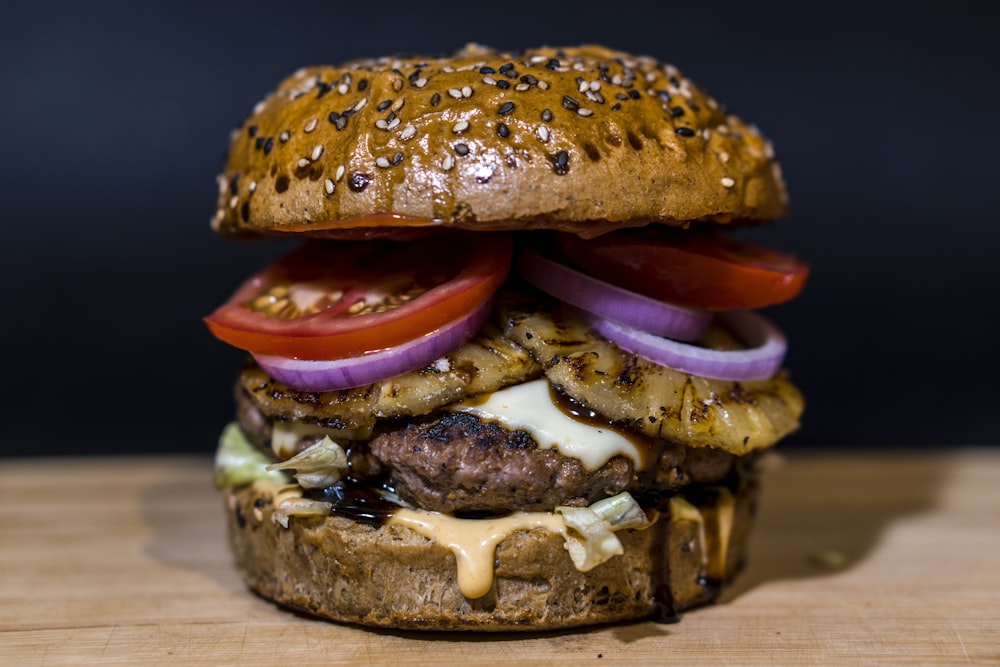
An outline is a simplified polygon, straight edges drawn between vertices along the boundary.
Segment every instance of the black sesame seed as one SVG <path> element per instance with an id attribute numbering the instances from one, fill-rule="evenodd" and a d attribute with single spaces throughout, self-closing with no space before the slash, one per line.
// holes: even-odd
<path id="1" fill-rule="evenodd" d="M 332 89 L 333 85 L 322 82 L 318 82 L 317 87 L 317 99 L 321 98 Z"/>
<path id="2" fill-rule="evenodd" d="M 328 116 L 328 120 L 332 123 L 336 123 L 339 119 L 340 118 L 340 114 L 339 113 L 335 111 L 331 111 Z"/>
<path id="3" fill-rule="evenodd" d="M 664 90 L 657 90 L 656 93 L 664 102 L 669 102 L 671 98 L 670 94 Z"/>
<path id="4" fill-rule="evenodd" d="M 263 148 L 264 155 L 268 155 L 271 151 L 273 149 L 274 143 L 273 137 L 268 137 L 264 143 Z"/>
<path id="5" fill-rule="evenodd" d="M 258 136 L 255 141 L 255 148 L 259 150 L 263 147 L 264 142 L 265 138 L 262 136 Z"/>
<path id="6" fill-rule="evenodd" d="M 611 108 L 612 111 L 616 111 L 620 110 L 621 106 L 621 102 L 616 102 Z"/>
<path id="7" fill-rule="evenodd" d="M 496 86 L 501 89 L 505 89 L 503 90 L 509 89 L 510 85 L 506 80 L 497 80 Z"/>
<path id="8" fill-rule="evenodd" d="M 417 69 L 411 73 L 408 78 L 411 83 L 415 81 L 420 78 L 421 73 L 421 69 Z"/>
<path id="9" fill-rule="evenodd" d="M 398 165 L 402 161 L 404 156 L 401 152 L 395 152 L 390 161 L 393 166 Z"/>
<path id="10" fill-rule="evenodd" d="M 439 93 L 434 93 L 432 97 L 431 98 L 430 102 L 432 106 L 436 106 L 440 101 L 441 98 Z"/>
<path id="11" fill-rule="evenodd" d="M 675 118 L 680 116 L 684 114 L 685 112 L 684 108 L 680 106 L 675 106 L 670 109 L 670 115 Z"/>
<path id="12" fill-rule="evenodd" d="M 368 80 L 366 79 L 362 79 L 358 82 L 357 89 L 359 92 L 363 91 L 367 88 L 368 84 Z"/>
<path id="13" fill-rule="evenodd" d="M 500 73 L 505 74 L 509 71 L 513 69 L 514 67 L 513 63 L 508 62 L 501 66 L 500 65 L 499 71 Z"/>
<path id="14" fill-rule="evenodd" d="M 355 113 L 355 109 L 353 107 L 349 107 L 341 112 L 341 118 L 346 119 L 351 117 Z"/>
<path id="15" fill-rule="evenodd" d="M 371 175 L 363 172 L 352 172 L 348 178 L 348 188 L 354 192 L 360 192 L 364 190 L 371 181 Z"/>
<path id="16" fill-rule="evenodd" d="M 256 125 L 252 125 L 247 128 L 247 131 L 250 138 L 252 138 L 256 136 L 258 130 L 258 126 Z"/>
<path id="17" fill-rule="evenodd" d="M 249 204 L 249 200 L 245 200 L 242 204 L 240 208 L 241 213 L 241 217 L 244 223 L 249 221 L 249 211 L 250 209 Z"/>
<path id="18" fill-rule="evenodd" d="M 530 85 L 537 85 L 538 79 L 532 75 L 527 74 L 520 77 L 520 82 Z"/>
<path id="19" fill-rule="evenodd" d="M 551 122 L 553 115 L 550 109 L 547 108 L 542 111 L 541 116 L 542 120 L 546 122 Z"/>
<path id="20" fill-rule="evenodd" d="M 676 129 L 676 134 L 682 137 L 692 137 L 696 134 L 694 130 L 688 127 L 680 127 Z"/>
<path id="21" fill-rule="evenodd" d="M 679 88 L 681 84 L 680 83 L 676 76 L 670 76 L 669 79 L 670 83 L 676 88 Z"/>
<path id="22" fill-rule="evenodd" d="M 580 106 L 580 102 L 568 95 L 563 97 L 562 102 L 563 107 L 569 110 L 576 111 Z"/>
<path id="23" fill-rule="evenodd" d="M 640 95 L 639 91 L 633 89 L 628 92 L 630 98 L 635 99 L 639 99 L 641 95 Z"/>
<path id="24" fill-rule="evenodd" d="M 615 97 L 619 100 L 621 101 L 625 101 L 629 98 L 626 94 L 622 93 L 617 93 Z"/>
<path id="25" fill-rule="evenodd" d="M 507 125 L 503 123 L 499 123 L 497 126 L 497 133 L 501 138 L 505 138 L 509 136 L 509 129 Z"/>
<path id="26" fill-rule="evenodd" d="M 557 70 L 561 65 L 558 59 L 553 58 L 549 59 L 545 66 L 548 70 Z"/>
<path id="27" fill-rule="evenodd" d="M 508 101 L 499 106 L 498 113 L 501 116 L 509 114 L 514 110 L 515 106 L 512 102 Z"/>
<path id="28" fill-rule="evenodd" d="M 342 131 L 346 126 L 348 118 L 345 116 L 341 116 L 336 120 L 335 124 L 337 131 Z"/>
<path id="29" fill-rule="evenodd" d="M 553 163 L 553 167 L 556 174 L 561 175 L 568 173 L 569 169 L 569 156 L 568 152 L 564 150 L 565 151 L 560 151 L 554 156 L 550 156 L 550 159 Z"/>
<path id="30" fill-rule="evenodd" d="M 396 117 L 396 113 L 392 110 L 385 119 L 387 123 L 391 123 Z"/>
<path id="31" fill-rule="evenodd" d="M 469 147 L 464 143 L 456 143 L 453 148 L 458 155 L 464 156 L 469 153 Z"/>
<path id="32" fill-rule="evenodd" d="M 479 69 L 479 73 L 486 75 L 495 74 L 496 70 L 493 68 L 488 66 L 484 66 Z"/>
<path id="33" fill-rule="evenodd" d="M 238 181 L 240 176 L 240 172 L 235 172 L 231 178 L 229 184 L 229 189 L 230 195 L 236 195 L 238 192 Z"/>
<path id="34" fill-rule="evenodd" d="M 378 106 L 376 107 L 379 112 L 383 111 L 387 108 L 392 104 L 392 100 L 387 99 L 378 104 Z"/>

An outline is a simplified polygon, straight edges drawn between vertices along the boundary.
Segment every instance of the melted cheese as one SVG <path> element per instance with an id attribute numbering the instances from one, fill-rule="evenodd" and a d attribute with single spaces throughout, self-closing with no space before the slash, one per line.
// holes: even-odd
<path id="1" fill-rule="evenodd" d="M 638 469 L 643 468 L 643 458 L 636 444 L 611 429 L 596 427 L 574 419 L 553 404 L 547 379 L 541 379 L 513 386 L 489 394 L 485 401 L 453 404 L 450 409 L 474 415 L 486 421 L 493 421 L 501 424 L 510 430 L 522 430 L 528 432 L 538 444 L 539 449 L 556 449 L 560 455 L 579 459 L 588 471 L 597 470 L 615 456 L 622 455 L 630 458 Z"/>
<path id="2" fill-rule="evenodd" d="M 390 525 L 404 526 L 451 550 L 456 560 L 458 585 L 463 595 L 471 599 L 480 598 L 492 589 L 494 574 L 494 556 L 497 545 L 513 533 L 520 530 L 540 529 L 565 536 L 565 526 L 563 520 L 555 514 L 544 512 L 519 512 L 509 516 L 486 519 L 462 519 L 439 513 L 417 510 L 401 509 L 394 512 L 388 521 Z"/>
<path id="3" fill-rule="evenodd" d="M 712 505 L 699 508 L 680 496 L 673 496 L 670 500 L 670 513 L 672 521 L 688 521 L 698 524 L 698 538 L 702 556 L 703 567 L 706 575 L 720 581 L 725 579 L 729 544 L 731 539 L 735 510 L 735 501 L 731 492 L 724 488 L 718 488 L 715 501 Z M 705 512 L 710 513 L 710 518 L 706 519 Z"/>

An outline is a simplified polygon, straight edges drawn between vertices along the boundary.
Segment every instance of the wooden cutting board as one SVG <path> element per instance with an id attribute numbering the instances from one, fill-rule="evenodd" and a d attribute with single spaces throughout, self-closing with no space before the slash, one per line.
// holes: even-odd
<path id="1" fill-rule="evenodd" d="M 686 613 L 678 625 L 635 623 L 574 632 L 504 636 L 384 632 L 340 626 L 283 611 L 247 592 L 233 570 L 224 540 L 221 502 L 211 485 L 211 462 L 206 458 L 0 459 L 0 665 L 114 664 L 253 665 L 429 665 L 475 663 L 541 665 L 740 664 L 1000 664 L 1000 449 L 963 449 L 933 452 L 791 453 L 770 461 L 748 568 L 720 604 Z"/>

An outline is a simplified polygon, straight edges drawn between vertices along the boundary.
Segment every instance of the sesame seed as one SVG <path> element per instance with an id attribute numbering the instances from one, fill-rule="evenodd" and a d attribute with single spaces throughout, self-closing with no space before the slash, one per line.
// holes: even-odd
<path id="1" fill-rule="evenodd" d="M 328 116 L 328 120 L 332 123 L 336 123 L 339 118 L 340 118 L 340 114 L 335 111 L 331 111 Z"/>
<path id="2" fill-rule="evenodd" d="M 421 77 L 413 81 L 413 85 L 418 88 L 423 88 L 427 83 L 427 78 L 423 77 Z"/>
<path id="3" fill-rule="evenodd" d="M 728 152 L 723 151 L 718 154 L 718 156 L 720 161 L 727 164 L 730 159 L 730 156 Z"/>
<path id="4" fill-rule="evenodd" d="M 235 209 L 237 207 L 239 200 L 238 196 L 232 196 L 229 202 L 229 206 L 231 209 Z"/>
<path id="5" fill-rule="evenodd" d="M 405 98 L 400 97 L 392 104 L 391 109 L 392 112 L 398 112 L 405 104 Z"/>
<path id="6" fill-rule="evenodd" d="M 393 79 L 392 87 L 395 92 L 399 92 L 402 89 L 403 83 L 402 79 Z"/>
<path id="7" fill-rule="evenodd" d="M 333 180 L 329 179 L 325 179 L 325 189 L 327 194 L 330 195 L 334 193 L 336 186 Z"/>
<path id="8" fill-rule="evenodd" d="M 346 126 L 349 117 L 341 115 L 338 119 L 335 124 L 337 130 L 342 131 Z"/>
<path id="9" fill-rule="evenodd" d="M 386 120 L 380 118 L 375 121 L 375 125 L 378 129 L 387 130 L 388 124 Z"/>
<path id="10" fill-rule="evenodd" d="M 457 99 L 461 99 L 463 95 L 461 90 L 455 88 L 451 88 L 447 91 L 450 97 Z"/>
<path id="11" fill-rule="evenodd" d="M 483 77 L 482 81 L 488 85 L 494 86 L 498 83 L 497 82 L 494 78 L 488 76 L 484 76 L 486 77 Z"/>
<path id="12" fill-rule="evenodd" d="M 339 85 L 337 90 L 339 94 L 343 95 L 347 94 L 348 91 L 349 93 L 349 86 L 347 83 L 343 83 Z"/>
<path id="13" fill-rule="evenodd" d="M 569 155 L 567 151 L 563 150 L 558 152 L 552 159 L 553 163 L 553 167 L 556 174 L 561 175 L 568 173 L 569 169 Z"/>
<path id="14" fill-rule="evenodd" d="M 468 86 L 464 86 L 461 90 L 462 97 L 467 98 L 471 97 L 473 93 L 472 87 Z"/>
<path id="15" fill-rule="evenodd" d="M 444 171 L 448 171 L 452 169 L 454 165 L 454 158 L 450 155 L 446 155 L 441 162 L 441 166 Z"/>
<path id="16" fill-rule="evenodd" d="M 283 143 L 287 142 L 290 138 L 290 132 L 286 131 L 282 131 L 279 135 L 279 141 Z"/>
<path id="17" fill-rule="evenodd" d="M 499 69 L 499 73 L 506 74 L 510 71 L 514 69 L 513 63 L 509 62 L 502 65 Z"/>
<path id="18" fill-rule="evenodd" d="M 368 84 L 368 80 L 366 79 L 361 79 L 358 83 L 357 87 L 358 91 L 363 91 L 367 88 Z"/>
<path id="19" fill-rule="evenodd" d="M 501 138 L 505 138 L 509 136 L 509 129 L 507 125 L 503 123 L 499 123 L 497 126 L 497 133 Z"/>
<path id="20" fill-rule="evenodd" d="M 559 59 L 551 58 L 553 59 L 549 59 L 545 66 L 548 70 L 557 70 L 561 67 Z"/>
<path id="21" fill-rule="evenodd" d="M 248 186 L 248 192 L 252 194 L 252 193 L 256 191 L 257 187 L 257 182 L 255 181 L 251 181 Z"/>
<path id="22" fill-rule="evenodd" d="M 313 150 L 311 154 L 311 160 L 314 161 L 318 160 L 321 156 L 323 152 L 324 148 L 322 145 L 316 145 Z"/>
<path id="23" fill-rule="evenodd" d="M 496 72 L 492 67 L 486 66 L 484 66 L 479 69 L 479 73 L 486 75 L 490 74 L 494 74 Z"/>
<path id="24" fill-rule="evenodd" d="M 734 179 L 728 177 L 724 177 L 721 179 L 721 183 L 724 187 L 729 188 L 734 187 L 735 183 Z"/>
<path id="25" fill-rule="evenodd" d="M 359 111 L 367 104 L 368 98 L 362 98 L 358 103 L 354 105 L 353 110 L 355 111 Z"/>
<path id="26" fill-rule="evenodd" d="M 505 90 L 510 88 L 510 83 L 505 80 L 500 79 L 502 80 L 500 80 L 496 82 L 496 86 L 500 88 Z"/>
<path id="27" fill-rule="evenodd" d="M 439 93 L 434 93 L 431 98 L 430 102 L 432 106 L 436 106 L 440 101 L 440 97 Z"/>
<path id="28" fill-rule="evenodd" d="M 376 166 L 383 169 L 391 167 L 389 160 L 383 156 L 381 156 L 376 159 Z"/>
<path id="29" fill-rule="evenodd" d="M 469 122 L 465 120 L 461 120 L 452 127 L 452 133 L 459 134 L 468 130 L 470 126 Z"/>
<path id="30" fill-rule="evenodd" d="M 469 148 L 466 144 L 462 143 L 456 143 L 453 148 L 457 154 L 463 156 L 469 154 Z"/>
<path id="31" fill-rule="evenodd" d="M 248 136 L 251 138 L 255 137 L 258 131 L 258 126 L 256 125 L 252 125 L 247 128 Z"/>
<path id="32" fill-rule="evenodd" d="M 670 109 L 670 115 L 675 118 L 680 116 L 684 114 L 685 112 L 684 108 L 680 106 L 675 106 Z"/>
<path id="33" fill-rule="evenodd" d="M 541 112 L 541 117 L 543 121 L 548 122 L 552 120 L 553 116 L 552 111 L 547 108 Z"/>
<path id="34" fill-rule="evenodd" d="M 406 125 L 399 134 L 400 140 L 405 141 L 413 137 L 416 133 L 416 128 L 411 124 Z"/>
<path id="35" fill-rule="evenodd" d="M 345 172 L 345 165 L 340 165 L 337 169 L 335 175 L 335 180 L 339 182 L 342 178 Z"/>
<path id="36" fill-rule="evenodd" d="M 638 90 L 633 89 L 631 90 L 630 90 L 628 94 L 630 98 L 635 99 L 640 99 L 641 96 Z"/>
<path id="37" fill-rule="evenodd" d="M 525 83 L 520 83 L 515 86 L 515 90 L 519 92 L 524 92 L 530 89 L 531 87 L 529 84 Z"/>
<path id="38" fill-rule="evenodd" d="M 680 127 L 676 129 L 676 134 L 682 137 L 692 137 L 696 134 L 694 130 L 688 127 Z"/>
<path id="39" fill-rule="evenodd" d="M 371 175 L 363 172 L 352 172 L 348 181 L 348 185 L 351 191 L 356 192 L 360 192 L 364 190 L 371 181 Z"/>
<path id="40" fill-rule="evenodd" d="M 383 111 L 389 107 L 392 103 L 392 100 L 387 99 L 378 104 L 378 106 L 376 107 L 379 112 Z"/>
<path id="41" fill-rule="evenodd" d="M 547 143 L 549 139 L 550 135 L 548 128 L 545 126 L 539 126 L 536 131 L 536 135 L 539 140 L 543 143 Z"/>
<path id="42" fill-rule="evenodd" d="M 579 77 L 578 78 L 578 92 L 582 93 L 589 90 L 589 82 L 586 81 Z"/>
<path id="43" fill-rule="evenodd" d="M 272 137 L 268 137 L 264 142 L 263 151 L 265 155 L 269 154 L 273 148 L 274 143 Z"/>
<path id="44" fill-rule="evenodd" d="M 400 119 L 398 118 L 393 118 L 392 120 L 388 122 L 387 127 L 388 131 L 393 129 L 400 124 Z"/>
<path id="45" fill-rule="evenodd" d="M 314 118 L 307 122 L 304 128 L 304 132 L 311 133 L 316 128 L 318 121 Z"/>
<path id="46" fill-rule="evenodd" d="M 514 111 L 515 107 L 514 102 L 507 101 L 500 106 L 498 110 L 498 114 L 502 116 L 509 114 Z"/>
<path id="47" fill-rule="evenodd" d="M 404 156 L 402 152 L 397 151 L 391 159 L 391 164 L 394 166 L 399 164 L 403 160 Z"/>
<path id="48" fill-rule="evenodd" d="M 574 98 L 567 95 L 562 98 L 562 106 L 567 109 L 574 111 L 578 109 L 580 105 L 578 101 Z"/>
<path id="49" fill-rule="evenodd" d="M 595 80 L 590 82 L 589 86 L 590 90 L 596 92 L 600 90 L 601 88 L 601 84 L 599 81 Z"/>
<path id="50" fill-rule="evenodd" d="M 577 109 L 577 111 L 578 115 L 584 117 L 588 117 L 592 115 L 593 111 L 589 109 L 580 107 L 582 108 Z"/>
<path id="51" fill-rule="evenodd" d="M 539 81 L 537 85 L 539 89 L 544 91 L 549 89 L 549 83 L 546 81 Z"/>
<path id="52" fill-rule="evenodd" d="M 304 157 L 299 159 L 297 163 L 297 168 L 302 169 L 306 167 L 310 164 L 310 160 Z"/>

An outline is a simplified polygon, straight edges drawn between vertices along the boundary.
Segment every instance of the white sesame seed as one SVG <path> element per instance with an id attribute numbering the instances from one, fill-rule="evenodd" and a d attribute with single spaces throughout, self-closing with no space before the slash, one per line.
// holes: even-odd
<path id="1" fill-rule="evenodd" d="M 589 109 L 582 107 L 580 107 L 577 111 L 578 115 L 585 117 L 591 116 L 593 113 L 593 111 Z"/>
<path id="2" fill-rule="evenodd" d="M 310 164 L 310 160 L 307 158 L 303 157 L 298 160 L 297 165 L 299 169 L 304 168 L 308 166 Z"/>
<path id="3" fill-rule="evenodd" d="M 721 183 L 724 187 L 729 188 L 734 187 L 735 183 L 734 179 L 728 177 L 724 177 L 721 179 Z"/>
<path id="4" fill-rule="evenodd" d="M 582 93 L 587 90 L 589 90 L 589 84 L 586 80 L 581 80 L 578 87 L 578 92 Z"/>
<path id="5" fill-rule="evenodd" d="M 454 165 L 454 158 L 450 155 L 446 155 L 441 162 L 441 166 L 444 171 L 448 171 L 452 169 Z"/>
<path id="6" fill-rule="evenodd" d="M 515 90 L 519 92 L 523 92 L 529 90 L 531 86 L 529 84 L 525 83 L 520 83 L 515 86 Z"/>
<path id="7" fill-rule="evenodd" d="M 486 76 L 487 77 L 483 77 L 482 81 L 487 84 L 490 85 L 495 86 L 497 82 L 492 77 Z"/>
<path id="8" fill-rule="evenodd" d="M 345 165 L 340 165 L 337 169 L 335 175 L 335 180 L 339 182 L 342 178 L 345 172 Z"/>
<path id="9" fill-rule="evenodd" d="M 708 128 L 704 128 L 701 133 L 704 140 L 707 141 L 710 139 L 710 129 Z"/>
<path id="10" fill-rule="evenodd" d="M 304 132 L 311 133 L 316 128 L 318 121 L 315 117 L 309 121 L 307 123 L 304 128 Z"/>
<path id="11" fill-rule="evenodd" d="M 456 88 L 451 88 L 446 92 L 453 98 L 457 99 L 461 99 L 463 95 L 462 96 L 462 91 Z"/>
<path id="12" fill-rule="evenodd" d="M 723 151 L 718 154 L 719 159 L 722 163 L 726 163 L 730 160 L 730 156 L 728 152 Z"/>
<path id="13" fill-rule="evenodd" d="M 545 81 L 539 81 L 537 85 L 537 87 L 541 90 L 548 90 L 549 86 L 549 83 Z"/>
<path id="14" fill-rule="evenodd" d="M 257 182 L 255 181 L 251 181 L 248 186 L 248 192 L 251 193 L 255 192 L 257 188 Z"/>
<path id="15" fill-rule="evenodd" d="M 401 122 L 399 118 L 395 118 L 387 124 L 387 130 L 391 130 L 398 126 Z"/>
<path id="16" fill-rule="evenodd" d="M 539 55 L 538 55 L 531 57 L 530 62 L 535 63 L 545 62 L 547 60 L 547 56 Z"/>
<path id="17" fill-rule="evenodd" d="M 468 130 L 470 126 L 469 122 L 465 120 L 461 120 L 453 126 L 452 130 L 455 134 L 459 134 Z"/>
<path id="18" fill-rule="evenodd" d="M 473 92 L 473 89 L 469 86 L 465 86 L 461 89 L 461 93 L 464 98 L 468 98 L 472 96 Z"/>
<path id="19" fill-rule="evenodd" d="M 716 130 L 719 134 L 724 135 L 728 135 L 729 133 L 729 128 L 724 124 L 719 124 L 716 128 Z"/>
<path id="20" fill-rule="evenodd" d="M 388 129 L 388 122 L 384 119 L 380 118 L 375 121 L 376 128 L 384 130 Z"/>
<path id="21" fill-rule="evenodd" d="M 402 79 L 397 78 L 392 81 L 392 87 L 395 92 L 399 92 L 402 89 L 403 83 Z"/>
<path id="22" fill-rule="evenodd" d="M 236 195 L 232 196 L 229 202 L 229 206 L 231 209 L 235 209 L 237 207 L 239 199 Z"/>
<path id="23" fill-rule="evenodd" d="M 770 141 L 767 141 L 764 146 L 764 151 L 765 157 L 769 160 L 773 160 L 775 157 L 775 151 L 773 145 Z"/>
<path id="24" fill-rule="evenodd" d="M 397 112 L 404 106 L 405 102 L 404 98 L 400 97 L 395 100 L 389 109 L 394 112 Z"/>
<path id="25" fill-rule="evenodd" d="M 600 90 L 601 89 L 601 85 L 600 81 L 594 80 L 595 81 L 591 81 L 589 86 L 590 90 L 595 92 Z"/>
<path id="26" fill-rule="evenodd" d="M 539 126 L 536 131 L 536 135 L 539 140 L 543 143 L 547 143 L 549 139 L 550 134 L 548 128 L 544 126 Z"/>
<path id="27" fill-rule="evenodd" d="M 311 153 L 311 157 L 312 161 L 318 160 L 322 154 L 324 149 L 322 145 L 316 145 Z"/>
<path id="28" fill-rule="evenodd" d="M 399 134 L 399 140 L 405 141 L 413 137 L 416 133 L 416 128 L 411 124 L 406 125 Z"/>
<path id="29" fill-rule="evenodd" d="M 339 88 L 337 89 L 339 94 L 344 95 L 348 93 L 349 91 L 349 85 L 345 83 L 343 83 L 337 87 Z"/>
<path id="30" fill-rule="evenodd" d="M 290 133 L 286 130 L 287 131 L 282 131 L 279 135 L 279 140 L 283 143 L 287 142 L 290 138 Z"/>
<path id="31" fill-rule="evenodd" d="M 427 78 L 425 77 L 421 77 L 419 78 L 413 82 L 413 85 L 418 88 L 423 88 L 427 83 Z"/>
<path id="32" fill-rule="evenodd" d="M 353 108 L 355 111 L 359 111 L 367 104 L 368 98 L 362 98 L 359 102 L 355 104 Z"/>
<path id="33" fill-rule="evenodd" d="M 376 160 L 376 165 L 380 168 L 387 168 L 391 165 L 388 159 L 380 156 Z"/>
<path id="34" fill-rule="evenodd" d="M 330 179 L 325 179 L 325 189 L 327 194 L 333 194 L 335 189 L 335 185 L 334 181 Z"/>
<path id="35" fill-rule="evenodd" d="M 611 80 L 612 84 L 616 86 L 620 86 L 622 82 L 622 78 L 620 74 L 615 74 L 612 78 Z"/>

